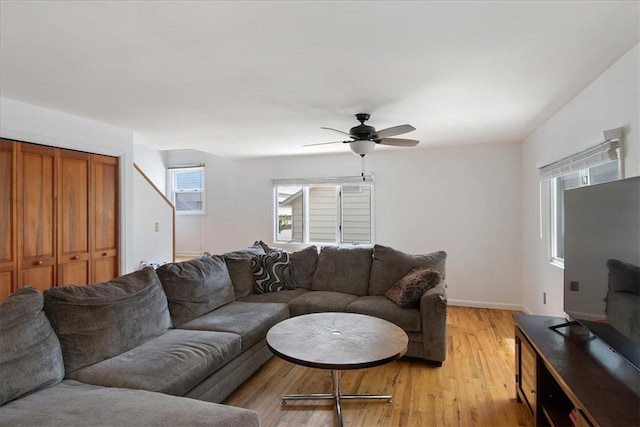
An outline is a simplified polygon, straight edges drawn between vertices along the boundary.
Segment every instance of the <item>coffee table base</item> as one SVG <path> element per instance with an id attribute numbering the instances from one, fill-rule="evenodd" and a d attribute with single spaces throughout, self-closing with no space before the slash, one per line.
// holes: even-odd
<path id="1" fill-rule="evenodd" d="M 338 370 L 331 370 L 333 386 L 333 394 L 327 394 L 323 393 L 317 394 L 300 394 L 286 395 L 282 396 L 282 403 L 285 404 L 289 400 L 316 400 L 333 399 L 335 403 L 339 427 L 343 427 L 343 421 L 341 403 L 341 399 L 382 399 L 391 402 L 393 397 L 390 395 L 376 395 L 346 394 L 342 394 L 341 387 L 341 375 L 342 371 Z"/>

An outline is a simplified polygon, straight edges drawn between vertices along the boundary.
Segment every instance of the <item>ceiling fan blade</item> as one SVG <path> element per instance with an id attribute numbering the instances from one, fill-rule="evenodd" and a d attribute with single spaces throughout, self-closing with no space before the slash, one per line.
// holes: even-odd
<path id="1" fill-rule="evenodd" d="M 408 124 L 403 124 L 405 125 L 400 125 L 380 130 L 376 132 L 372 135 L 372 139 L 376 140 L 385 138 L 406 133 L 416 130 L 414 127 Z"/>
<path id="2" fill-rule="evenodd" d="M 384 138 L 376 142 L 383 145 L 398 146 L 402 146 L 409 147 L 416 146 L 421 141 L 409 139 L 393 138 Z"/>
<path id="3" fill-rule="evenodd" d="M 327 145 L 329 144 L 344 143 L 348 143 L 353 141 L 333 141 L 332 142 L 314 143 L 310 144 L 306 144 L 302 145 L 305 147 L 310 146 Z"/>
<path id="4" fill-rule="evenodd" d="M 351 137 L 351 135 L 347 132 L 346 132 L 339 130 L 327 127 L 321 127 L 321 129 L 333 131 Z"/>

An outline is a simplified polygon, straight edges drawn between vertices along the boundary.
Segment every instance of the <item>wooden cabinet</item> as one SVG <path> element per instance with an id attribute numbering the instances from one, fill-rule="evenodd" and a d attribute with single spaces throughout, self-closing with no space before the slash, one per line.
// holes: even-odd
<path id="1" fill-rule="evenodd" d="M 536 407 L 536 359 L 535 352 L 532 347 L 522 333 L 517 330 L 515 340 L 516 345 L 517 391 L 518 397 L 527 404 L 533 413 Z"/>
<path id="2" fill-rule="evenodd" d="M 536 426 L 576 426 L 581 427 L 604 426 L 640 426 L 640 372 L 614 352 L 580 325 L 571 325 L 553 330 L 549 327 L 565 323 L 565 319 L 545 316 L 515 315 L 516 373 L 516 391 L 518 400 L 530 408 Z"/>
<path id="3" fill-rule="evenodd" d="M 71 284 L 81 285 L 113 278 L 119 275 L 118 246 L 119 219 L 118 212 L 119 187 L 118 182 L 118 158 L 7 140 L 0 140 L 0 215 L 8 220 L 0 222 L 0 300 L 20 287 L 31 286 L 43 290 L 52 286 Z"/>

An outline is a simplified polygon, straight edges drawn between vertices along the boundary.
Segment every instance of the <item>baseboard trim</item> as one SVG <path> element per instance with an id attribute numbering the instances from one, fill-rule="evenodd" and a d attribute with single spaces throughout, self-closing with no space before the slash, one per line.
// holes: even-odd
<path id="1" fill-rule="evenodd" d="M 455 306 L 467 307 L 478 308 L 499 309 L 515 311 L 526 311 L 524 306 L 516 304 L 496 303 L 483 301 L 479 301 L 457 300 L 448 299 L 448 305 Z"/>

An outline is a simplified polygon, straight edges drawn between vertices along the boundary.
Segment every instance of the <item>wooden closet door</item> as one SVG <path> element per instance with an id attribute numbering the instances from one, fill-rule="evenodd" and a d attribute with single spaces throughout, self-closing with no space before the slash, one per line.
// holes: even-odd
<path id="1" fill-rule="evenodd" d="M 16 225 L 15 196 L 16 187 L 15 162 L 15 143 L 12 141 L 0 139 L 0 251 L 0 301 L 7 297 L 14 289 L 17 281 L 16 233 L 15 232 Z"/>
<path id="2" fill-rule="evenodd" d="M 18 213 L 18 250 L 19 264 L 18 287 L 31 286 L 44 290 L 54 285 L 56 281 L 56 217 L 55 213 L 56 155 L 56 148 L 25 144 L 19 144 L 18 155 L 17 179 Z"/>
<path id="3" fill-rule="evenodd" d="M 99 282 L 109 280 L 119 275 L 118 249 L 119 212 L 118 195 L 118 158 L 96 155 L 91 155 L 91 185 L 92 227 L 92 282 Z"/>
<path id="4" fill-rule="evenodd" d="M 57 214 L 58 220 L 57 285 L 84 285 L 90 283 L 90 248 L 89 239 L 90 233 L 89 224 L 90 154 L 76 151 L 60 150 L 60 155 L 58 163 L 58 183 Z"/>

